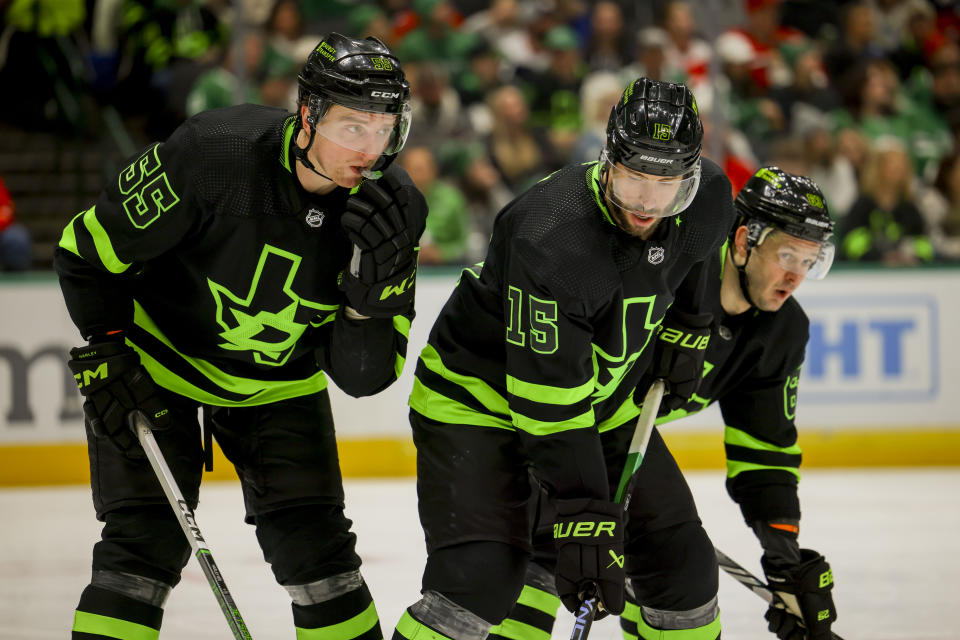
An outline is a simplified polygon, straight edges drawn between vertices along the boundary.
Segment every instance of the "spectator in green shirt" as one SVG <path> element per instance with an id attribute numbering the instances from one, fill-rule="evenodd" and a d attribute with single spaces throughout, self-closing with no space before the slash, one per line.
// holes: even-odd
<path id="1" fill-rule="evenodd" d="M 436 160 L 428 146 L 407 147 L 398 160 L 426 199 L 429 211 L 426 230 L 421 238 L 419 260 L 420 264 L 464 264 L 470 225 L 468 216 L 466 199 L 456 187 L 439 178 Z"/>

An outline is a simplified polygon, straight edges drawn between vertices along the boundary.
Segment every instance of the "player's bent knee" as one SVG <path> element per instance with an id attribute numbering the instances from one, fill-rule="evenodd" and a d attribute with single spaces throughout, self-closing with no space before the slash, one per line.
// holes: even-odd
<path id="1" fill-rule="evenodd" d="M 180 574 L 190 557 L 190 546 L 178 521 L 167 504 L 160 505 L 129 507 L 108 512 L 105 516 L 105 522 L 100 541 L 94 546 L 93 559 L 94 578 L 100 572 L 105 572 L 109 581 L 109 576 L 118 573 L 136 576 L 172 587 L 178 585 Z M 117 585 L 127 584 L 124 580 L 113 581 Z"/>
<path id="2" fill-rule="evenodd" d="M 342 507 L 337 505 L 311 504 L 292 507 L 257 515 L 255 521 L 257 536 L 265 558 L 272 568 L 277 582 L 282 585 L 299 585 L 311 583 L 357 570 L 361 563 L 355 551 L 356 536 L 350 531 L 352 522 L 344 516 Z"/>
<path id="3" fill-rule="evenodd" d="M 523 586 L 528 553 L 505 543 L 483 541 L 466 543 L 436 550 L 429 555 L 423 579 L 423 589 L 441 594 L 451 601 L 493 624 L 497 624 L 505 618 L 520 594 Z"/>
<path id="4" fill-rule="evenodd" d="M 635 595 L 639 603 L 652 609 L 679 611 L 692 610 L 709 602 L 717 596 L 719 582 L 719 571 L 713 545 L 702 526 L 696 522 L 687 522 L 670 528 L 648 534 L 628 547 L 627 555 L 628 561 L 627 573 L 635 589 Z"/>

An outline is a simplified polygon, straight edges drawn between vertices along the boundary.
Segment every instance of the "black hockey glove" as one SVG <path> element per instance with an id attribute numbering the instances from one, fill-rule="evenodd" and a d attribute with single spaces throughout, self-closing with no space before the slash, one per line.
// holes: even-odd
<path id="1" fill-rule="evenodd" d="M 678 310 L 671 310 L 663 319 L 656 344 L 652 371 L 654 379 L 661 378 L 667 382 L 666 391 L 661 404 L 661 412 L 667 413 L 683 406 L 699 388 L 702 378 L 706 350 L 710 337 L 712 314 L 707 313 L 695 315 L 682 312 Z M 640 394 L 645 393 L 650 381 L 646 381 Z"/>
<path id="2" fill-rule="evenodd" d="M 86 418 L 95 436 L 108 438 L 126 457 L 137 459 L 145 456 L 136 436 L 127 424 L 126 417 L 133 409 L 141 409 L 146 413 L 155 429 L 162 429 L 169 426 L 168 409 L 157 394 L 157 387 L 141 364 L 137 353 L 120 341 L 103 341 L 70 350 L 71 359 L 68 364 L 76 379 L 81 393 L 85 398 L 83 409 Z"/>
<path id="3" fill-rule="evenodd" d="M 582 498 L 555 501 L 558 514 L 554 527 L 554 538 L 557 550 L 556 583 L 558 594 L 565 607 L 572 612 L 577 611 L 585 593 L 594 590 L 599 598 L 602 608 L 597 611 L 596 619 L 600 619 L 608 613 L 618 615 L 624 610 L 624 582 L 623 513 L 622 506 L 614 502 Z"/>
<path id="4" fill-rule="evenodd" d="M 354 247 L 350 263 L 344 272 L 340 287 L 344 292 L 351 307 L 364 316 L 375 317 L 390 317 L 408 312 L 413 306 L 417 263 L 416 246 L 425 226 L 426 208 L 419 200 L 411 201 L 410 193 L 393 177 L 385 176 L 376 181 L 365 180 L 348 200 L 340 223 Z"/>
<path id="5" fill-rule="evenodd" d="M 764 557 L 760 560 L 769 585 L 784 602 L 770 605 L 765 615 L 769 629 L 781 640 L 827 640 L 831 637 L 831 625 L 838 618 L 831 594 L 833 583 L 832 570 L 821 554 L 809 549 L 800 549 L 801 560 L 798 564 L 787 566 L 775 566 Z"/>

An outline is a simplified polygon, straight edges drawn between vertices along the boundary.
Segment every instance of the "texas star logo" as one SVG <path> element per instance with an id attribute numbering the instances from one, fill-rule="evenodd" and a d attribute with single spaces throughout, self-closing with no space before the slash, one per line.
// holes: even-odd
<path id="1" fill-rule="evenodd" d="M 655 246 L 651 246 L 648 251 L 648 262 L 653 265 L 657 265 L 663 262 L 665 255 L 665 251 L 663 247 Z"/>

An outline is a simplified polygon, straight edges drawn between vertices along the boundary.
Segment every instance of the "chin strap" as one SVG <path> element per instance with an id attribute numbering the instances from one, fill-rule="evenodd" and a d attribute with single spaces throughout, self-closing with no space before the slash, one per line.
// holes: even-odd
<path id="1" fill-rule="evenodd" d="M 746 266 L 750 257 L 751 249 L 748 244 L 747 251 L 747 255 L 743 265 L 737 265 L 735 261 L 733 261 L 738 273 L 738 280 L 742 295 L 751 307 L 756 308 L 756 304 L 752 299 L 749 293 L 748 281 L 746 273 Z"/>
<path id="2" fill-rule="evenodd" d="M 327 180 L 334 182 L 333 179 L 317 170 L 307 156 L 307 152 L 313 143 L 316 131 L 316 118 L 311 115 L 306 119 L 311 126 L 309 137 L 306 147 L 302 148 L 297 145 L 296 140 L 294 140 L 294 154 L 296 158 L 304 167 Z"/>

